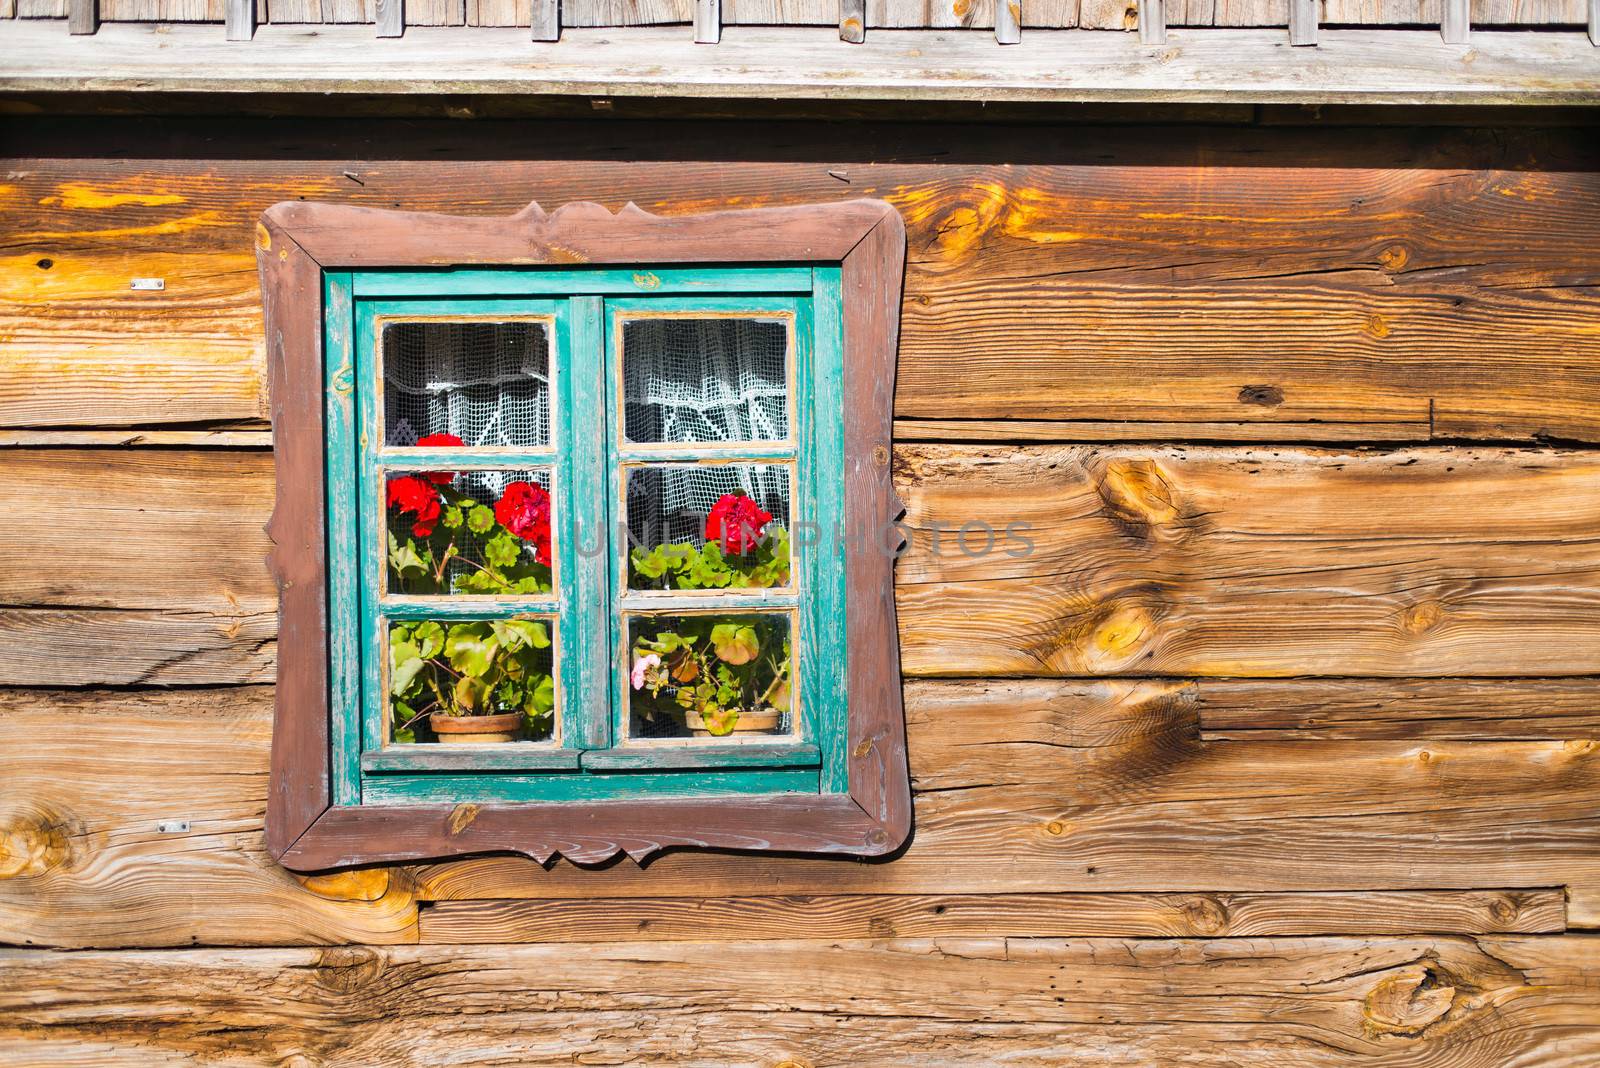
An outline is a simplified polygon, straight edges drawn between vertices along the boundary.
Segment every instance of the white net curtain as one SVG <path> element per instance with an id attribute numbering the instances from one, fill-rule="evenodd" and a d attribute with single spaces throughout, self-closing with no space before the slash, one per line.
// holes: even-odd
<path id="1" fill-rule="evenodd" d="M 623 323 L 623 389 L 625 434 L 629 442 L 693 444 L 732 441 L 783 441 L 790 435 L 787 373 L 789 332 L 786 320 L 738 318 L 645 318 Z M 738 464 L 707 466 L 664 466 L 636 472 L 628 481 L 628 514 L 631 534 L 642 543 L 689 542 L 702 545 L 706 514 L 723 494 L 744 493 L 788 528 L 790 524 L 788 468 L 776 465 Z"/>

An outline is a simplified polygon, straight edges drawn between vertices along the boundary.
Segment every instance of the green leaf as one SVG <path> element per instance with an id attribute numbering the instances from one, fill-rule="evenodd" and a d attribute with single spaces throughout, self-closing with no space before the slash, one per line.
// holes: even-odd
<path id="1" fill-rule="evenodd" d="M 485 534 L 497 524 L 492 509 L 482 504 L 475 504 L 471 509 L 467 517 L 467 525 L 470 530 L 476 533 Z"/>
<path id="2" fill-rule="evenodd" d="M 544 623 L 532 620 L 508 619 L 491 624 L 503 647 L 513 651 L 528 648 L 544 649 L 551 645 L 548 630 Z"/>
<path id="3" fill-rule="evenodd" d="M 452 625 L 449 629 L 445 644 L 445 654 L 452 668 L 466 676 L 480 678 L 488 673 L 500 649 L 500 642 L 490 625 L 484 622 L 473 622 Z"/>
<path id="4" fill-rule="evenodd" d="M 464 674 L 455 684 L 452 695 L 456 704 L 468 713 L 485 711 L 490 693 L 490 687 L 483 679 Z"/>
<path id="5" fill-rule="evenodd" d="M 713 627 L 711 634 L 711 641 L 719 658 L 728 664 L 739 665 L 748 663 L 758 657 L 760 650 L 760 643 L 754 630 L 748 626 L 731 623 L 723 623 Z"/>
<path id="6" fill-rule="evenodd" d="M 392 733 L 393 740 L 398 743 L 410 744 L 416 741 L 414 729 L 409 727 L 395 727 Z"/>
<path id="7" fill-rule="evenodd" d="M 445 528 L 453 530 L 460 529 L 466 520 L 460 505 L 450 504 L 443 509 L 440 522 Z"/>
<path id="8" fill-rule="evenodd" d="M 546 715 L 553 710 L 555 701 L 554 681 L 551 675 L 543 675 L 536 684 L 528 689 L 525 700 L 524 710 L 530 717 Z"/>
<path id="9" fill-rule="evenodd" d="M 425 666 L 425 661 L 419 654 L 418 647 L 410 641 L 402 640 L 396 641 L 392 640 L 390 646 L 391 663 L 390 674 L 390 688 L 393 695 L 402 695 L 411 690 L 419 674 Z"/>
<path id="10" fill-rule="evenodd" d="M 484 554 L 486 562 L 496 567 L 507 568 L 516 564 L 521 555 L 521 544 L 514 536 L 502 530 L 484 542 Z"/>
<path id="11" fill-rule="evenodd" d="M 394 534 L 389 534 L 389 562 L 396 572 L 402 576 L 427 573 L 427 564 L 417 550 L 415 542 L 408 538 L 404 544 L 400 544 Z"/>
<path id="12" fill-rule="evenodd" d="M 443 651 L 445 640 L 445 632 L 440 623 L 433 621 L 424 621 L 416 625 L 411 637 L 418 648 L 418 655 L 425 659 L 430 659 L 437 656 Z"/>

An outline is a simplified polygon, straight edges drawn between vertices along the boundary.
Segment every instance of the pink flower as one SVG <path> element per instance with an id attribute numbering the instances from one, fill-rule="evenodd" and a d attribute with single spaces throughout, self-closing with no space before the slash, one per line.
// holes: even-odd
<path id="1" fill-rule="evenodd" d="M 661 659 L 656 653 L 649 653 L 635 658 L 632 670 L 631 681 L 633 690 L 641 690 L 646 685 L 646 673 L 661 664 Z"/>

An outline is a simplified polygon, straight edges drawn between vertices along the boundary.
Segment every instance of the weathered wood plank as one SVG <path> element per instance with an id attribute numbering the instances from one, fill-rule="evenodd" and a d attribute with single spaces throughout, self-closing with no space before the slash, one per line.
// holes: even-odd
<path id="1" fill-rule="evenodd" d="M 1020 682 L 924 681 L 907 685 L 910 753 L 917 791 L 917 835 L 905 856 L 885 865 L 682 853 L 594 870 L 493 858 L 368 875 L 354 883 L 314 883 L 332 903 L 310 902 L 260 848 L 272 701 L 266 688 L 99 693 L 0 691 L 0 863 L 17 871 L 0 882 L 0 941 L 71 946 L 407 939 L 409 901 L 485 898 L 664 899 L 910 895 L 946 912 L 918 913 L 919 903 L 878 899 L 866 913 L 825 901 L 795 906 L 818 938 L 867 914 L 894 917 L 897 931 L 956 934 L 987 921 L 1025 933 L 1085 932 L 1093 917 L 1129 925 L 1118 933 L 1239 935 L 1470 930 L 1493 924 L 1527 931 L 1554 923 L 1545 888 L 1569 884 L 1578 900 L 1600 882 L 1600 773 L 1594 752 L 1541 743 L 1431 743 L 1365 742 L 1209 744 L 1195 738 L 1207 690 L 1213 682 Z M 1183 892 L 1176 897 L 1099 899 L 1109 892 Z M 187 834 L 158 834 L 156 822 L 190 819 Z M 984 903 L 993 894 L 1040 895 L 1038 900 Z M 711 913 L 684 911 L 710 933 Z M 1442 895 L 1436 887 L 1501 890 Z M 376 899 L 351 905 L 339 893 Z"/>
<path id="2" fill-rule="evenodd" d="M 277 1063 L 309 1055 L 324 1063 L 417 1064 L 456 1060 L 565 1065 L 601 1053 L 633 1063 L 756 1064 L 1041 1064 L 1348 1065 L 1406 1060 L 1473 1068 L 1529 1064 L 1576 1066 L 1600 1056 L 1594 937 L 1264 939 L 1196 941 L 1003 939 L 731 944 L 658 943 L 597 946 L 577 954 L 567 946 L 412 947 L 336 950 L 190 950 L 67 954 L 7 950 L 2 962 L 10 981 L 0 989 L 0 1041 L 24 1062 L 90 1049 L 123 1051 L 126 1058 Z"/>
<path id="3" fill-rule="evenodd" d="M 254 35 L 256 27 L 256 7 L 255 0 L 226 0 L 225 35 L 228 41 L 250 41 Z"/>
<path id="4" fill-rule="evenodd" d="M 1579 743 L 1600 737 L 1600 678 L 1515 680 L 1425 679 L 1383 681 L 1348 679 L 1306 680 L 1208 680 L 1200 689 L 1200 728 L 1202 739 L 1243 741 L 1348 739 L 1569 740 Z"/>
<path id="5" fill-rule="evenodd" d="M 100 14 L 97 0 L 68 0 L 68 33 L 76 35 L 92 35 L 97 31 L 100 21 Z"/>
<path id="6" fill-rule="evenodd" d="M 919 675 L 1149 674 L 1215 676 L 1586 675 L 1600 665 L 1600 491 L 1600 462 L 1586 453 L 1549 450 L 1429 448 L 1370 454 L 1294 449 L 905 445 L 895 453 L 912 542 L 897 571 L 904 670 Z M 68 634 L 76 648 L 116 650 L 63 663 L 44 653 L 8 660 L 0 680 L 36 684 L 53 668 L 75 682 L 237 681 L 266 671 L 275 601 L 265 568 L 264 523 L 271 507 L 271 457 L 248 451 L 9 449 L 6 490 L 15 521 L 0 528 L 0 554 L 35 562 L 0 573 L 0 603 L 28 606 L 5 620 L 21 650 L 44 650 L 40 636 Z M 80 523 L 91 500 L 100 537 L 64 541 L 59 532 Z"/>
<path id="7" fill-rule="evenodd" d="M 1568 886 L 1581 895 L 1600 882 L 1600 748 L 1557 742 L 1360 741 L 1209 743 L 1197 738 L 1199 707 L 1207 682 L 915 682 L 907 685 L 909 749 L 916 795 L 916 831 L 905 853 L 888 864 L 821 865 L 785 859 L 669 854 L 643 868 L 620 864 L 598 871 L 496 858 L 418 868 L 419 897 L 424 899 L 682 897 L 812 894 L 962 894 L 1130 891 L 1400 889 Z"/>
<path id="8" fill-rule="evenodd" d="M 0 689 L 0 942 L 52 946 L 148 946 L 214 943 L 237 945 L 415 941 L 416 909 L 405 874 L 380 870 L 310 878 L 293 877 L 268 857 L 262 841 L 271 717 L 270 687 L 241 687 L 215 691 L 79 692 Z M 184 829 L 163 831 L 162 823 L 185 823 Z"/>
<path id="9" fill-rule="evenodd" d="M 1600 463 L 1586 453 L 1451 448 L 1353 454 L 1305 450 L 908 446 L 896 450 L 897 476 L 912 544 L 896 571 L 904 668 L 909 674 L 1163 674 L 1215 676 L 1593 674 L 1600 660 Z"/>
<path id="10" fill-rule="evenodd" d="M 1600 310 L 1600 193 L 1591 158 L 1568 137 L 1511 135 L 1503 149 L 1481 149 L 1477 135 L 1366 135 L 1369 147 L 1343 131 L 1299 131 L 1274 148 L 1248 135 L 1203 149 L 1193 132 L 1175 131 L 1155 153 L 1129 132 L 1107 136 L 1107 160 L 1012 165 L 852 164 L 847 186 L 827 173 L 835 146 L 806 142 L 792 152 L 816 161 L 667 165 L 651 157 L 717 151 L 711 145 L 591 142 L 584 126 L 532 138 L 572 145 L 575 154 L 644 153 L 645 161 L 597 163 L 616 199 L 671 213 L 742 203 L 790 203 L 852 195 L 885 195 L 905 214 L 911 239 L 897 403 L 901 418 L 1091 422 L 1195 426 L 1224 439 L 1319 440 L 1440 437 L 1600 439 L 1600 382 L 1585 369 L 1600 358 L 1589 326 Z M 274 200 L 298 197 L 461 211 L 466 165 L 402 162 L 352 169 L 343 159 L 321 163 L 30 161 L 0 193 L 0 226 L 14 235 L 14 253 L 0 261 L 0 323 L 9 373 L 0 385 L 0 421 L 12 425 L 150 425 L 262 417 L 259 297 L 248 255 L 256 214 Z M 589 191 L 569 164 L 486 161 L 469 168 L 492 201 L 468 209 L 509 212 L 535 198 L 552 205 Z M 881 138 L 886 155 L 944 152 L 952 146 L 892 128 Z M 164 277 L 164 292 L 131 292 L 130 277 Z M 1264 150 L 1304 161 L 1305 168 L 1261 166 Z M 1512 157 L 1543 159 L 1552 171 L 1515 171 Z M 972 150 L 1004 153 L 1005 136 Z"/>
<path id="11" fill-rule="evenodd" d="M 801 27 L 741 27 L 729 34 L 715 64 L 708 64 L 687 36 L 668 28 L 639 27 L 621 38 L 600 29 L 572 31 L 536 65 L 523 62 L 514 49 L 522 34 L 478 26 L 428 33 L 429 25 L 464 22 L 464 1 L 415 0 L 407 48 L 374 55 L 366 28 L 327 26 L 314 35 L 268 25 L 257 36 L 269 46 L 241 54 L 198 26 L 175 25 L 161 29 L 166 48 L 153 48 L 153 26 L 109 26 L 89 43 L 68 48 L 48 27 L 20 22 L 10 30 L 19 44 L 0 69 L 0 92 L 111 90 L 383 93 L 402 85 L 408 93 L 550 94 L 554 95 L 870 99 L 1316 103 L 1584 104 L 1600 100 L 1600 56 L 1577 34 L 1478 33 L 1470 60 L 1433 32 L 1330 29 L 1320 39 L 1327 62 L 1306 79 L 1301 58 L 1281 49 L 1281 29 L 1220 30 L 1192 36 L 1160 63 L 1150 63 L 1137 40 L 1117 34 L 1062 34 L 1034 48 L 995 51 L 987 35 L 886 31 L 844 58 L 825 36 Z"/>
<path id="12" fill-rule="evenodd" d="M 863 895 L 705 898 L 644 898 L 543 901 L 451 901 L 425 905 L 419 917 L 421 943 L 493 944 L 538 942 L 735 941 L 917 937 L 1246 937 L 1347 934 L 1484 933 L 1559 933 L 1565 929 L 1565 898 L 1560 889 L 1505 891 L 1419 891 L 1320 893 L 918 895 L 890 896 Z"/>

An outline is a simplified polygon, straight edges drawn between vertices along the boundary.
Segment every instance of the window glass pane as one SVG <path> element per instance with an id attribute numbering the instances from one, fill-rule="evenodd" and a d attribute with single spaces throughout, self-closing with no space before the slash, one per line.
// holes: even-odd
<path id="1" fill-rule="evenodd" d="M 542 447 L 551 443 L 549 331 L 544 322 L 391 322 L 383 328 L 383 391 L 386 445 L 404 447 L 428 443 L 431 435 L 449 435 L 470 447 Z"/>
<path id="2" fill-rule="evenodd" d="M 394 743 L 548 741 L 556 739 L 555 713 L 557 696 L 554 654 L 558 627 L 554 618 L 531 616 L 500 620 L 433 620 L 388 623 L 387 689 L 391 739 Z"/>
<path id="3" fill-rule="evenodd" d="M 552 482 L 549 469 L 497 470 L 430 471 L 389 474 L 384 487 L 387 522 L 387 593 L 394 595 L 446 595 L 537 596 L 551 593 L 555 585 Z"/>
<path id="4" fill-rule="evenodd" d="M 626 619 L 630 665 L 626 689 L 628 738 L 640 740 L 674 739 L 727 742 L 794 734 L 795 688 L 791 642 L 793 616 L 786 612 L 745 613 L 699 612 L 667 615 L 632 614 Z"/>
<path id="5" fill-rule="evenodd" d="M 785 587 L 790 585 L 790 467 L 782 464 L 652 464 L 626 468 L 626 501 L 629 542 L 628 587 L 635 590 L 696 590 Z"/>
<path id="6" fill-rule="evenodd" d="M 789 324 L 787 319 L 677 318 L 626 319 L 622 334 L 625 439 L 635 443 L 700 443 L 741 441 L 780 441 L 789 438 L 787 379 Z"/>

